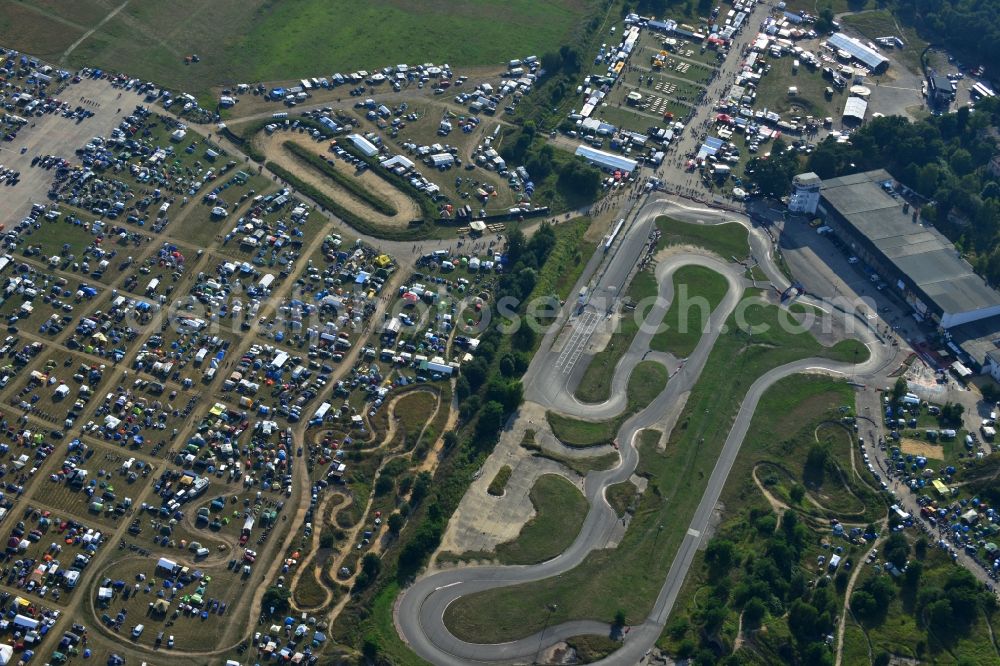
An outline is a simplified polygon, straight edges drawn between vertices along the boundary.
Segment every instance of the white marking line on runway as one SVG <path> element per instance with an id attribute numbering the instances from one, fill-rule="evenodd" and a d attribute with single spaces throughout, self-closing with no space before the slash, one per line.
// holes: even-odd
<path id="1" fill-rule="evenodd" d="M 435 588 L 435 591 L 437 591 L 458 585 L 459 585 L 463 582 L 461 581 L 457 581 L 455 582 L 441 586 Z"/>
<path id="2" fill-rule="evenodd" d="M 701 534 L 699 531 L 692 528 L 688 528 L 687 535 L 697 538 L 699 538 Z"/>
<path id="3" fill-rule="evenodd" d="M 590 336 L 600 320 L 600 316 L 594 312 L 587 312 L 577 319 L 573 325 L 574 329 L 571 335 L 554 366 L 556 370 L 562 370 L 562 374 L 569 374 L 582 354 Z"/>

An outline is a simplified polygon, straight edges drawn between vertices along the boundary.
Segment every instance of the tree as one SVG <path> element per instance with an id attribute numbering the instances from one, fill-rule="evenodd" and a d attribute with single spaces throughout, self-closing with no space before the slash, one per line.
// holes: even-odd
<path id="1" fill-rule="evenodd" d="M 697 647 L 696 643 L 690 638 L 685 638 L 678 644 L 676 656 L 681 659 L 686 659 L 690 658 L 695 654 Z"/>
<path id="2" fill-rule="evenodd" d="M 511 354 L 505 354 L 500 360 L 498 368 L 501 374 L 505 377 L 512 377 L 515 373 L 515 365 L 513 357 Z"/>
<path id="3" fill-rule="evenodd" d="M 626 621 L 626 614 L 623 609 L 619 609 L 615 611 L 613 622 L 613 626 L 619 629 L 624 628 Z"/>
<path id="4" fill-rule="evenodd" d="M 401 530 L 404 524 L 405 520 L 401 514 L 397 512 L 393 512 L 387 519 L 387 528 L 390 534 L 397 535 Z"/>
<path id="5" fill-rule="evenodd" d="M 819 612 L 814 606 L 800 599 L 796 599 L 792 604 L 789 610 L 788 625 L 793 636 L 801 643 L 807 643 L 815 638 L 818 634 Z"/>
<path id="6" fill-rule="evenodd" d="M 892 534 L 887 541 L 883 551 L 886 560 L 894 565 L 897 569 L 901 570 L 905 567 L 909 557 L 910 549 L 909 543 L 903 535 L 897 532 Z"/>
<path id="7" fill-rule="evenodd" d="M 557 182 L 558 188 L 562 194 L 573 201 L 592 201 L 600 186 L 601 180 L 601 172 L 580 159 L 574 159 L 562 166 Z"/>
<path id="8" fill-rule="evenodd" d="M 488 366 L 482 358 L 478 356 L 462 367 L 462 376 L 467 379 L 469 385 L 472 391 L 478 390 L 486 381 L 488 374 Z"/>
<path id="9" fill-rule="evenodd" d="M 940 420 L 942 425 L 954 427 L 961 427 L 962 423 L 962 419 L 965 409 L 964 404 L 947 402 L 941 409 Z"/>
<path id="10" fill-rule="evenodd" d="M 904 575 L 904 582 L 908 588 L 915 589 L 919 583 L 923 569 L 923 564 L 919 561 L 914 561 L 909 563 Z"/>
<path id="11" fill-rule="evenodd" d="M 392 477 L 383 473 L 377 478 L 374 488 L 375 496 L 383 496 L 388 494 L 393 490 L 395 483 Z"/>
<path id="12" fill-rule="evenodd" d="M 708 545 L 706 549 L 705 560 L 710 566 L 715 576 L 725 574 L 732 566 L 736 557 L 736 548 L 734 543 L 730 540 L 718 538 L 713 538 Z"/>
<path id="13" fill-rule="evenodd" d="M 927 614 L 933 626 L 947 631 L 954 626 L 954 615 L 951 603 L 946 599 L 940 599 L 928 605 L 926 609 Z"/>
<path id="14" fill-rule="evenodd" d="M 458 435 L 453 431 L 449 431 L 444 434 L 443 439 L 443 446 L 447 449 L 452 449 L 458 442 Z"/>
<path id="15" fill-rule="evenodd" d="M 262 599 L 262 606 L 263 612 L 269 615 L 280 615 L 285 613 L 289 607 L 290 592 L 287 588 L 275 586 L 269 586 L 265 592 Z"/>
<path id="16" fill-rule="evenodd" d="M 471 394 L 472 390 L 467 378 L 463 375 L 456 380 L 455 389 L 456 396 L 459 401 L 462 401 Z"/>
<path id="17" fill-rule="evenodd" d="M 896 590 L 888 576 L 878 576 L 868 580 L 863 587 L 874 598 L 880 609 L 887 609 L 888 605 L 895 596 Z"/>
<path id="18" fill-rule="evenodd" d="M 759 157 L 752 159 L 748 165 L 747 174 L 758 186 L 765 197 L 780 198 L 786 195 L 790 190 L 792 178 L 799 169 L 798 157 L 795 151 L 787 152 L 784 142 L 779 139 L 774 142 L 770 156 L 766 157 Z"/>
<path id="19" fill-rule="evenodd" d="M 409 501 L 410 505 L 416 506 L 426 495 L 431 486 L 432 478 L 431 473 L 424 471 L 418 474 L 411 493 Z"/>
<path id="20" fill-rule="evenodd" d="M 816 488 L 822 486 L 824 480 L 825 468 L 829 453 L 828 448 L 820 444 L 816 443 L 811 446 L 808 452 L 803 472 L 803 480 L 812 487 Z"/>
<path id="21" fill-rule="evenodd" d="M 743 618 L 745 623 L 750 627 L 758 627 L 766 612 L 766 607 L 760 599 L 756 598 L 752 598 L 744 607 L 743 612 Z"/>
<path id="22" fill-rule="evenodd" d="M 376 634 L 369 634 L 365 636 L 362 646 L 362 653 L 365 659 L 370 662 L 374 662 L 378 655 L 381 649 L 378 637 Z"/>
<path id="23" fill-rule="evenodd" d="M 878 610 L 877 603 L 872 595 L 863 589 L 855 590 L 850 599 L 850 608 L 861 620 L 870 620 L 876 617 Z"/>
<path id="24" fill-rule="evenodd" d="M 895 382 L 892 389 L 891 395 L 893 403 L 898 403 L 908 391 L 908 385 L 906 381 L 903 377 L 898 377 Z"/>
<path id="25" fill-rule="evenodd" d="M 709 634 L 714 634 L 722 627 L 727 615 L 726 607 L 719 605 L 713 605 L 706 610 L 702 615 L 705 631 Z"/>
<path id="26" fill-rule="evenodd" d="M 833 657 L 828 647 L 823 642 L 815 641 L 808 644 L 803 651 L 803 663 L 812 666 L 829 666 L 833 664 Z"/>
<path id="27" fill-rule="evenodd" d="M 819 15 L 815 23 L 815 30 L 822 35 L 831 32 L 833 29 L 834 14 L 830 7 L 824 7 L 819 13 Z"/>
<path id="28" fill-rule="evenodd" d="M 381 559 L 375 553 L 367 553 L 362 560 L 361 565 L 361 570 L 355 580 L 355 588 L 360 590 L 369 586 L 375 579 L 381 571 Z"/>
<path id="29" fill-rule="evenodd" d="M 789 492 L 789 495 L 792 502 L 797 505 L 802 503 L 802 502 L 805 497 L 805 488 L 800 484 L 795 483 L 791 488 Z"/>
<path id="30" fill-rule="evenodd" d="M 486 403 L 480 412 L 479 419 L 476 425 L 476 434 L 479 445 L 492 445 L 496 440 L 503 423 L 504 415 L 504 409 L 502 404 L 494 400 Z"/>

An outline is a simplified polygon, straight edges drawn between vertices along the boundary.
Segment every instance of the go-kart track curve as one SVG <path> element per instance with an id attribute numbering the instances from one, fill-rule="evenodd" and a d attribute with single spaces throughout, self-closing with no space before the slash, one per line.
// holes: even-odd
<path id="1" fill-rule="evenodd" d="M 580 634 L 609 634 L 609 624 L 590 620 L 568 621 L 515 641 L 499 644 L 471 644 L 455 638 L 442 621 L 447 607 L 460 597 L 499 587 L 530 582 L 555 576 L 578 566 L 593 548 L 606 543 L 618 519 L 603 495 L 608 486 L 629 479 L 639 460 L 633 439 L 640 430 L 662 421 L 669 410 L 678 408 L 681 396 L 693 388 L 724 324 L 742 296 L 746 283 L 737 267 L 703 254 L 675 253 L 659 263 L 656 270 L 660 296 L 628 350 L 616 368 L 611 399 L 598 405 L 582 405 L 573 395 L 571 373 L 556 368 L 557 363 L 566 363 L 568 345 L 586 346 L 590 333 L 559 332 L 563 322 L 592 329 L 593 315 L 605 317 L 604 309 L 596 313 L 590 303 L 577 315 L 575 302 L 569 302 L 560 314 L 560 322 L 549 331 L 524 378 L 526 399 L 568 415 L 605 420 L 625 409 L 624 389 L 631 371 L 649 348 L 650 329 L 661 321 L 673 297 L 673 272 L 685 265 L 701 265 L 724 275 L 729 285 L 727 295 L 711 315 L 707 329 L 696 348 L 660 394 L 647 407 L 625 421 L 618 432 L 622 458 L 618 468 L 588 473 L 583 488 L 591 508 L 577 538 L 562 554 L 538 565 L 467 567 L 443 571 L 419 579 L 405 590 L 395 609 L 397 628 L 408 644 L 421 657 L 438 666 L 485 662 L 502 663 L 531 662 L 539 649 Z M 659 638 L 745 436 L 760 397 L 775 381 L 800 372 L 816 372 L 863 377 L 873 374 L 889 361 L 883 345 L 868 328 L 862 328 L 860 337 L 871 352 L 869 360 L 856 365 L 815 358 L 798 360 L 767 372 L 750 385 L 691 522 L 649 616 L 641 625 L 633 625 L 622 647 L 599 664 L 636 664 Z M 664 198 L 647 203 L 638 212 L 614 254 L 593 280 L 590 294 L 617 294 L 622 288 L 645 249 L 656 216 L 666 214 L 683 221 L 710 224 L 737 221 L 749 228 L 752 252 L 772 283 L 781 290 L 789 283 L 772 261 L 769 238 L 741 217 L 709 209 L 690 208 Z M 586 284 L 594 267 L 589 265 L 580 283 Z M 552 350 L 557 335 L 564 340 L 560 350 Z"/>

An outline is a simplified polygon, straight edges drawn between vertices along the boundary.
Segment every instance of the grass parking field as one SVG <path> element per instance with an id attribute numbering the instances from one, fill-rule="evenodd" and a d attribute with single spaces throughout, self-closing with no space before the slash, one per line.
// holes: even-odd
<path id="1" fill-rule="evenodd" d="M 204 248 L 218 236 L 232 229 L 247 203 L 247 199 L 266 192 L 270 182 L 262 176 L 253 176 L 243 178 L 251 172 L 235 168 L 216 179 L 211 186 L 221 188 L 216 200 L 208 200 L 203 197 L 196 203 L 189 204 L 179 220 L 170 222 L 166 230 L 167 234 L 194 248 Z M 229 216 L 223 218 L 213 215 L 212 211 L 217 205 L 228 209 Z"/>
<path id="2" fill-rule="evenodd" d="M 119 632 L 122 640 L 131 640 L 147 647 L 152 647 L 159 632 L 164 631 L 164 644 L 169 633 L 175 636 L 175 648 L 183 650 L 203 650 L 213 648 L 226 625 L 235 620 L 230 616 L 243 612 L 234 605 L 242 592 L 245 579 L 223 565 L 210 567 L 197 567 L 204 575 L 183 585 L 177 581 L 164 580 L 155 568 L 155 558 L 127 556 L 114 562 L 102 575 L 125 582 L 124 588 L 117 592 L 110 606 L 96 608 L 97 615 L 108 614 L 113 620 L 120 611 L 125 614 Z M 131 629 L 140 622 L 146 629 L 138 639 L 132 638 Z M 168 608 L 164 611 L 155 611 L 150 607 L 161 601 L 167 602 Z"/>
<path id="3" fill-rule="evenodd" d="M 62 216 L 56 221 L 40 219 L 37 228 L 27 228 L 21 235 L 24 245 L 19 249 L 19 253 L 24 251 L 27 247 L 37 248 L 36 259 L 44 263 L 55 255 L 63 258 L 55 264 L 61 268 L 67 261 L 66 256 L 70 254 L 76 255 L 77 261 L 81 260 L 83 251 L 95 241 L 96 236 L 83 226 L 69 221 L 72 218 L 90 221 L 94 215 L 66 205 L 61 205 Z"/>
<path id="4" fill-rule="evenodd" d="M 786 56 L 779 58 L 768 58 L 772 69 L 761 78 L 757 90 L 756 107 L 769 109 L 784 116 L 795 115 L 805 116 L 811 115 L 817 118 L 833 117 L 839 121 L 847 96 L 846 90 L 837 90 L 829 80 L 823 78 L 821 67 L 811 69 L 803 63 L 797 70 L 793 72 L 793 56 Z M 825 92 L 827 87 L 833 88 L 834 92 L 832 98 L 827 98 Z M 796 94 L 789 94 L 790 86 L 797 89 Z"/>

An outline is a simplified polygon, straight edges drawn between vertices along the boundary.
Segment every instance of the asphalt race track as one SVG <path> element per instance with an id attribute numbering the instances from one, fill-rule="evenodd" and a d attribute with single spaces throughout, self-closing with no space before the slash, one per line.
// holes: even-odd
<path id="1" fill-rule="evenodd" d="M 471 644 L 456 639 L 442 622 L 446 608 L 459 597 L 502 586 L 531 582 L 558 575 L 577 566 L 593 548 L 606 542 L 618 519 L 603 496 L 607 486 L 629 479 L 639 459 L 633 440 L 640 430 L 662 421 L 670 409 L 679 409 L 679 398 L 694 386 L 723 325 L 750 283 L 742 276 L 742 267 L 701 254 L 681 253 L 670 256 L 655 267 L 660 297 L 647 316 L 645 323 L 616 368 L 610 400 L 596 405 L 584 405 L 574 397 L 571 385 L 572 372 L 563 372 L 568 359 L 587 343 L 595 316 L 606 316 L 591 305 L 603 294 L 619 294 L 646 247 L 655 217 L 667 213 L 679 220 L 709 224 L 736 221 L 750 228 L 751 249 L 762 270 L 779 290 L 789 283 L 771 259 L 769 238 L 744 218 L 719 211 L 686 207 L 663 198 L 644 205 L 603 267 L 589 267 L 577 287 L 590 283 L 592 299 L 578 314 L 576 300 L 567 303 L 559 317 L 575 330 L 562 334 L 564 343 L 559 350 L 552 350 L 560 325 L 547 335 L 524 378 L 526 399 L 568 415 L 597 419 L 612 418 L 625 408 L 625 387 L 630 373 L 648 350 L 653 327 L 661 321 L 673 297 L 672 274 L 683 265 L 701 265 L 722 274 L 730 284 L 726 296 L 713 313 L 698 346 L 649 406 L 625 421 L 618 433 L 623 462 L 612 470 L 590 472 L 585 480 L 585 495 L 591 507 L 579 535 L 567 550 L 552 560 L 529 566 L 460 567 L 421 578 L 405 590 L 397 606 L 396 623 L 401 635 L 418 655 L 436 665 L 453 665 L 480 662 L 531 662 L 539 649 L 580 634 L 609 634 L 608 624 L 589 620 L 570 621 L 547 628 L 542 632 L 503 644 Z M 873 374 L 889 361 L 883 345 L 869 328 L 862 328 L 860 338 L 872 352 L 868 361 L 856 365 L 815 358 L 797 361 L 767 372 L 750 386 L 693 518 L 649 616 L 641 625 L 633 625 L 623 646 L 600 664 L 632 664 L 638 662 L 659 638 L 745 436 L 760 397 L 772 384 L 789 375 L 809 371 L 842 375 L 853 373 L 860 378 Z"/>

